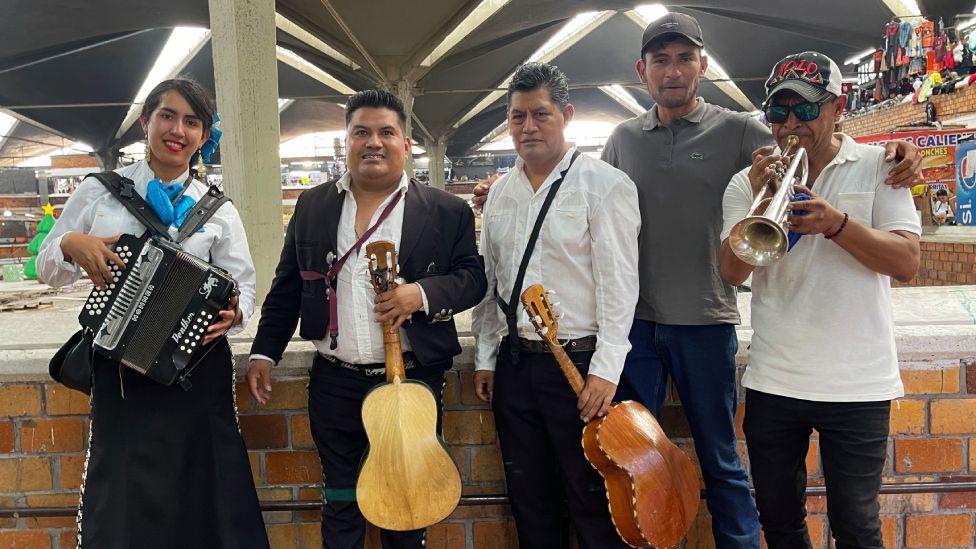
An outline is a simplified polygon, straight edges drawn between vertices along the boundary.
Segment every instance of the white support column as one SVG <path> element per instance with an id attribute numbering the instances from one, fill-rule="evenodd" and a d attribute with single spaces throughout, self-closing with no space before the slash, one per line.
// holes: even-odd
<path id="1" fill-rule="evenodd" d="M 274 4 L 265 0 L 209 0 L 209 5 L 218 109 L 224 134 L 220 144 L 224 187 L 241 214 L 257 273 L 256 299 L 262 302 L 270 286 L 283 241 L 282 194 L 280 179 L 278 89 L 275 40 L 276 32 Z"/>
<path id="2" fill-rule="evenodd" d="M 402 101 L 406 117 L 406 126 L 405 135 L 412 140 L 412 125 L 413 111 L 412 111 L 414 100 L 412 83 L 406 80 L 401 80 L 395 83 L 395 87 L 392 91 Z M 411 153 L 407 155 L 404 169 L 407 173 L 409 177 L 413 177 L 413 155 Z"/>
<path id="3" fill-rule="evenodd" d="M 447 138 L 442 136 L 436 139 L 436 141 L 428 140 L 426 150 L 429 160 L 429 171 L 430 185 L 439 189 L 445 189 L 446 182 L 444 174 L 445 166 L 445 155 L 447 148 Z"/>

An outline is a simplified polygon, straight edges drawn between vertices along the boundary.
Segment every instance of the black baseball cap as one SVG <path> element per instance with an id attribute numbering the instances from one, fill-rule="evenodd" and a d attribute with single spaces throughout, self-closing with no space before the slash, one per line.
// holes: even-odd
<path id="1" fill-rule="evenodd" d="M 765 104 L 769 104 L 774 95 L 783 90 L 790 90 L 796 92 L 808 101 L 815 102 L 822 101 L 831 96 L 838 96 L 842 94 L 842 79 L 841 72 L 837 64 L 830 58 L 823 54 L 811 50 L 787 56 L 775 65 L 765 85 L 767 96 Z"/>
<path id="2" fill-rule="evenodd" d="M 681 13 L 668 13 L 668 14 L 650 23 L 645 29 L 643 33 L 640 52 L 642 57 L 652 42 L 664 36 L 673 34 L 685 37 L 699 47 L 704 47 L 701 27 L 694 17 Z"/>

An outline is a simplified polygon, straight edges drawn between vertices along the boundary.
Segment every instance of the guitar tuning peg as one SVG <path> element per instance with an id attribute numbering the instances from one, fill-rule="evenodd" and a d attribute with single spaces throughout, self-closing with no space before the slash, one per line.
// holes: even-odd
<path id="1" fill-rule="evenodd" d="M 545 335 L 548 333 L 549 329 L 548 327 L 543 327 L 541 330 L 541 334 L 544 335 Z"/>
<path id="2" fill-rule="evenodd" d="M 558 320 L 562 320 L 564 318 L 565 314 L 564 312 L 562 313 L 560 313 L 557 317 Z"/>
<path id="3" fill-rule="evenodd" d="M 546 290 L 546 292 L 545 293 L 549 295 L 556 295 L 557 292 L 554 290 Z"/>
<path id="4" fill-rule="evenodd" d="M 556 302 L 552 303 L 553 308 L 554 307 L 558 307 L 559 306 L 561 302 Z"/>
<path id="5" fill-rule="evenodd" d="M 531 317 L 531 320 L 532 322 L 541 324 L 542 320 L 542 319 L 541 315 L 535 315 Z"/>

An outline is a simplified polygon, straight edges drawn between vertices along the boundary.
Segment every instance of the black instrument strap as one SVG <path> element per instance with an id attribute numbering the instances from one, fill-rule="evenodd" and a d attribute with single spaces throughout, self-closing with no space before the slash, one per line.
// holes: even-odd
<path id="1" fill-rule="evenodd" d="M 518 336 L 517 326 L 519 299 L 527 267 L 547 213 L 562 182 L 574 163 L 581 153 L 578 148 L 572 156 L 569 164 L 566 169 L 561 172 L 559 177 L 552 185 L 542 205 L 528 240 L 513 287 L 509 302 L 505 302 L 500 296 L 496 286 L 495 290 L 496 302 L 505 315 L 508 329 L 509 347 L 511 355 L 511 364 L 518 364 L 520 360 L 520 350 L 517 342 Z"/>
<path id="2" fill-rule="evenodd" d="M 190 236 L 198 231 L 216 212 L 224 203 L 231 201 L 224 193 L 214 185 L 210 185 L 207 192 L 196 203 L 191 211 L 179 229 L 176 241 L 181 243 Z"/>
<path id="3" fill-rule="evenodd" d="M 174 240 L 170 237 L 168 227 L 164 225 L 155 212 L 135 190 L 133 181 L 113 171 L 88 174 L 86 177 L 93 177 L 100 181 L 107 190 L 154 235 L 169 240 Z M 188 216 L 180 227 L 175 242 L 181 243 L 201 228 L 229 198 L 225 195 L 216 186 L 210 185 L 206 194 L 199 199 Z"/>
<path id="4" fill-rule="evenodd" d="M 153 210 L 135 190 L 133 181 L 113 171 L 89 174 L 85 177 L 93 177 L 100 181 L 107 190 L 155 236 L 170 240 L 168 229 Z"/>

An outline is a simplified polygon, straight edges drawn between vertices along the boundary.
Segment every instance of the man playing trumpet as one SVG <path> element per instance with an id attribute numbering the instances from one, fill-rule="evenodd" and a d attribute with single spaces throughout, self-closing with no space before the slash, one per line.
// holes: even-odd
<path id="1" fill-rule="evenodd" d="M 797 187 L 812 198 L 789 203 L 782 225 L 801 237 L 791 251 L 771 265 L 758 269 L 735 254 L 727 236 L 750 212 L 755 197 L 765 192 L 777 166 L 788 165 L 791 160 L 774 154 L 771 147 L 757 150 L 752 165 L 734 175 L 723 197 L 724 222 L 720 260 L 722 278 L 739 285 L 753 272 L 752 325 L 754 330 L 749 364 L 742 382 L 747 389 L 745 429 L 760 521 L 770 549 L 812 547 L 805 523 L 806 456 L 812 429 L 817 430 L 827 492 L 830 527 L 838 548 L 881 548 L 878 495 L 886 453 L 891 400 L 904 394 L 896 357 L 890 296 L 890 278 L 908 282 L 919 267 L 919 223 L 909 191 L 884 184 L 889 168 L 883 148 L 859 144 L 847 135 L 833 131 L 845 104 L 839 67 L 819 52 L 802 52 L 779 61 L 766 83 L 765 113 L 777 143 L 784 149 L 789 136 L 795 135 L 808 157 L 807 187 Z M 737 251 L 750 260 L 749 250 L 739 246 Z"/>

